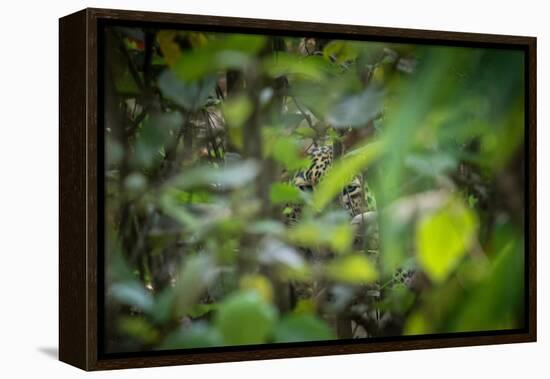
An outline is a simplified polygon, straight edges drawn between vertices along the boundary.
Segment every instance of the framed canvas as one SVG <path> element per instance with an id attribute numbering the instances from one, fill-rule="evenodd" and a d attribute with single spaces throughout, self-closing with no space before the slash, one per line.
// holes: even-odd
<path id="1" fill-rule="evenodd" d="M 536 38 L 524 37 L 99 9 L 88 9 L 60 18 L 60 145 L 59 358 L 84 370 L 94 370 L 524 342 L 536 341 Z"/>

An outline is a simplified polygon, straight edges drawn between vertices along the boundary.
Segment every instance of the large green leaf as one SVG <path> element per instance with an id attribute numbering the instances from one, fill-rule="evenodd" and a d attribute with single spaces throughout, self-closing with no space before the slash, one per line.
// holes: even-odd
<path id="1" fill-rule="evenodd" d="M 309 164 L 309 160 L 300 156 L 299 146 L 295 139 L 288 137 L 283 137 L 281 136 L 275 140 L 272 146 L 267 148 L 273 158 L 280 163 L 287 169 L 290 171 L 294 171 L 305 167 Z"/>
<path id="2" fill-rule="evenodd" d="M 329 340 L 335 338 L 333 333 L 326 323 L 322 321 L 318 318 L 310 314 L 292 314 L 284 317 L 277 325 L 274 332 L 274 338 L 275 342 L 301 342 L 310 341 Z"/>
<path id="3" fill-rule="evenodd" d="M 443 282 L 457 266 L 473 243 L 477 227 L 477 218 L 474 212 L 458 199 L 452 199 L 444 206 L 434 213 L 426 215 L 418 224 L 416 230 L 416 246 L 418 257 L 418 261 L 424 270 L 433 281 L 437 283 Z"/>
<path id="4" fill-rule="evenodd" d="M 379 115 L 382 109 L 382 94 L 379 90 L 369 87 L 361 93 L 347 96 L 330 108 L 326 117 L 328 123 L 337 128 L 350 127 L 357 127 L 365 125 Z"/>
<path id="5" fill-rule="evenodd" d="M 257 291 L 241 291 L 230 296 L 221 304 L 215 319 L 215 324 L 220 331 L 227 345 L 241 345 L 265 343 L 270 335 L 277 319 L 277 312 L 274 306 L 264 300 Z"/>
<path id="6" fill-rule="evenodd" d="M 271 187 L 270 195 L 270 199 L 272 203 L 276 204 L 293 203 L 299 202 L 301 199 L 300 195 L 300 191 L 294 186 L 287 183 L 274 183 Z"/>

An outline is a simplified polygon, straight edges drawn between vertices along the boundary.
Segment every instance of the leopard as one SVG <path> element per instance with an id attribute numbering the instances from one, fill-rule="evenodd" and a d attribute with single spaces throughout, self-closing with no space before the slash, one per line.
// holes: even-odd
<path id="1" fill-rule="evenodd" d="M 332 145 L 313 145 L 308 152 L 311 163 L 305 170 L 297 172 L 291 180 L 291 184 L 296 188 L 303 192 L 313 192 L 315 188 L 320 182 L 329 169 L 332 167 L 334 154 Z M 366 182 L 360 176 L 356 176 L 346 185 L 342 188 L 339 199 L 343 209 L 347 211 L 350 216 L 353 217 L 366 211 L 374 211 L 376 207 L 374 198 Z M 291 224 L 296 223 L 301 214 L 301 207 L 296 204 L 287 204 L 287 219 Z"/>

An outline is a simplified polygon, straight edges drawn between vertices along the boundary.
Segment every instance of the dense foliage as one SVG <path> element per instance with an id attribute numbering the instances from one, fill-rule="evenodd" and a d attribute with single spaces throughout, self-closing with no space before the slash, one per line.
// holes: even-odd
<path id="1" fill-rule="evenodd" d="M 523 55 L 519 51 L 215 33 L 111 27 L 105 30 L 105 202 L 106 234 L 105 339 L 108 352 L 202 347 L 522 328 L 524 324 L 524 110 Z M 312 149 L 329 146 L 332 158 L 317 182 L 301 186 L 295 185 L 315 160 Z M 351 212 L 341 202 L 352 182 L 358 183 L 360 209 Z"/>

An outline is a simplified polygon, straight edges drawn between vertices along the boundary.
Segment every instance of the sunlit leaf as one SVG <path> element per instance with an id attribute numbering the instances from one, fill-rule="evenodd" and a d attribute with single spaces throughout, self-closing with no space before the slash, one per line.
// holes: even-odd
<path id="1" fill-rule="evenodd" d="M 339 257 L 327 265 L 326 269 L 326 273 L 329 278 L 335 281 L 353 284 L 357 284 L 372 283 L 378 279 L 378 273 L 374 266 L 366 256 L 358 254 L 352 254 L 347 256 Z"/>
<path id="2" fill-rule="evenodd" d="M 253 109 L 252 105 L 249 99 L 245 96 L 238 96 L 230 99 L 223 103 L 222 108 L 225 120 L 227 121 L 230 127 L 238 128 L 242 126 L 249 117 Z"/>
<path id="3" fill-rule="evenodd" d="M 445 280 L 456 267 L 471 246 L 474 239 L 477 227 L 477 219 L 475 213 L 467 207 L 458 199 L 450 200 L 444 207 L 433 213 L 425 216 L 418 224 L 416 231 L 416 246 L 419 263 L 433 281 L 439 283 Z"/>
<path id="4" fill-rule="evenodd" d="M 173 66 L 181 53 L 179 46 L 174 40 L 174 38 L 177 34 L 177 32 L 172 30 L 160 30 L 156 36 L 162 53 L 166 62 L 169 66 Z"/>
<path id="5" fill-rule="evenodd" d="M 264 301 L 268 302 L 272 302 L 274 297 L 273 289 L 269 280 L 265 276 L 257 274 L 250 274 L 242 277 L 239 284 L 240 288 L 244 290 L 250 290 L 258 292 Z"/>
<path id="6" fill-rule="evenodd" d="M 323 50 L 323 54 L 326 59 L 333 58 L 340 64 L 353 59 L 357 58 L 358 54 L 358 50 L 355 43 L 351 41 L 333 40 L 327 44 Z"/>
<path id="7" fill-rule="evenodd" d="M 429 322 L 426 318 L 423 313 L 419 312 L 415 312 L 410 315 L 407 320 L 405 324 L 403 334 L 406 335 L 422 335 L 426 334 L 433 333 L 433 329 L 430 327 Z"/>
<path id="8" fill-rule="evenodd" d="M 287 183 L 275 183 L 271 186 L 270 195 L 270 199 L 272 203 L 277 204 L 292 203 L 296 203 L 301 200 L 300 191 L 294 186 Z"/>
<path id="9" fill-rule="evenodd" d="M 291 171 L 293 171 L 305 167 L 309 164 L 309 160 L 300 156 L 299 151 L 299 147 L 295 140 L 291 138 L 285 137 L 281 137 L 276 139 L 274 143 L 271 147 L 271 153 L 274 159 L 280 163 L 286 168 Z"/>

